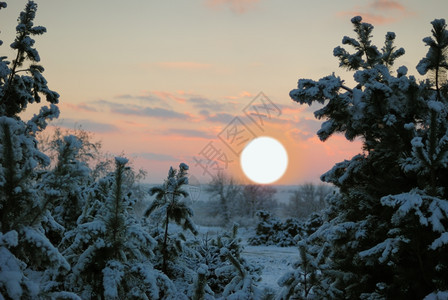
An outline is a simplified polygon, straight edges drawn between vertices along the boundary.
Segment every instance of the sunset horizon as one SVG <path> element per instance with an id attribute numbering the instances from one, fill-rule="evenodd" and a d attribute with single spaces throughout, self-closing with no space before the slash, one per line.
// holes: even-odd
<path id="1" fill-rule="evenodd" d="M 70 129 L 80 127 L 94 134 L 94 138 L 102 142 L 104 150 L 115 155 L 124 154 L 138 167 L 148 171 L 147 183 L 163 182 L 170 166 L 177 167 L 181 161 L 190 165 L 190 173 L 203 183 L 210 181 L 212 173 L 220 169 L 241 180 L 245 180 L 239 161 L 239 151 L 234 151 L 225 143 L 223 130 L 237 124 L 246 126 L 251 133 L 245 138 L 269 136 L 279 140 L 289 153 L 289 163 L 286 172 L 275 184 L 293 185 L 308 182 L 318 183 L 320 176 L 335 164 L 362 152 L 360 141 L 349 142 L 341 135 L 334 135 L 324 143 L 315 135 L 322 122 L 314 118 L 313 113 L 317 108 L 295 103 L 289 97 L 289 91 L 297 87 L 297 79 L 302 78 L 317 79 L 335 72 L 349 85 L 353 85 L 352 73 L 338 69 L 338 62 L 331 50 L 340 45 L 344 35 L 353 36 L 350 20 L 356 14 L 374 25 L 373 39 L 380 42 L 389 30 L 397 34 L 396 46 L 405 48 L 407 52 L 396 64 L 394 70 L 402 65 L 415 66 L 427 50 L 421 39 L 428 34 L 430 23 L 448 5 L 442 1 L 433 1 L 431 7 L 418 1 L 397 2 L 384 0 L 369 1 L 360 6 L 356 0 L 337 4 L 329 1 L 323 6 L 289 1 L 280 5 L 270 1 L 197 1 L 188 5 L 177 1 L 175 11 L 166 3 L 154 2 L 119 4 L 112 2 L 97 2 L 61 3 L 48 0 L 38 1 L 37 25 L 43 24 L 49 32 L 36 38 L 46 75 L 52 89 L 60 93 L 61 116 L 50 125 Z M 14 23 L 26 1 L 13 1 L 0 21 L 4 51 L 14 38 Z M 206 147 L 216 148 L 221 158 L 228 156 L 224 164 L 210 173 L 198 161 Z M 274 109 L 252 119 L 247 107 L 254 103 L 262 108 L 263 103 L 255 103 L 261 93 Z M 38 105 L 32 105 L 24 115 L 25 120 L 38 110 Z M 411 31 L 405 29 L 411 24 L 418 29 Z M 409 73 L 419 76 L 416 70 L 410 68 Z"/>

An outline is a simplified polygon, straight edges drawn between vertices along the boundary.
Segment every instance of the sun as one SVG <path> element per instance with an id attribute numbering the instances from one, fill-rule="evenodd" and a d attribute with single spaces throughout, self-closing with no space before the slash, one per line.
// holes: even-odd
<path id="1" fill-rule="evenodd" d="M 272 183 L 280 179 L 286 171 L 288 164 L 288 155 L 283 145 L 277 140 L 271 137 L 264 136 L 262 137 L 258 137 L 249 142 L 242 151 L 240 158 L 241 167 L 245 175 L 253 182 L 261 184 L 267 184 Z"/>

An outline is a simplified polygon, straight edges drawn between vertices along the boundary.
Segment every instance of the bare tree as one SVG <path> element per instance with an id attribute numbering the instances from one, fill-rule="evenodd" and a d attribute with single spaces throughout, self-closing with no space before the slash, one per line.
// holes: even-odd
<path id="1" fill-rule="evenodd" d="M 319 211 L 326 207 L 326 203 L 325 199 L 328 194 L 332 192 L 332 188 L 330 186 L 322 184 L 317 185 L 312 183 L 305 183 L 294 190 L 289 200 L 289 203 L 286 207 L 285 213 L 289 216 L 301 218 L 307 218 L 311 213 Z"/>
<path id="2" fill-rule="evenodd" d="M 216 205 L 212 206 L 211 213 L 222 216 L 222 220 L 221 224 L 225 226 L 229 224 L 232 216 L 232 211 L 233 203 L 240 197 L 241 191 L 241 186 L 237 184 L 236 180 L 232 177 L 222 172 L 218 172 L 217 176 L 214 176 L 212 180 L 207 187 L 206 191 L 210 193 L 213 201 L 214 199 Z"/>
<path id="3" fill-rule="evenodd" d="M 241 212 L 242 214 L 253 218 L 255 215 L 256 211 L 263 209 L 267 210 L 271 210 L 276 206 L 276 202 L 273 195 L 277 192 L 276 189 L 271 186 L 267 185 L 249 184 L 251 185 L 245 185 L 242 191 Z"/>

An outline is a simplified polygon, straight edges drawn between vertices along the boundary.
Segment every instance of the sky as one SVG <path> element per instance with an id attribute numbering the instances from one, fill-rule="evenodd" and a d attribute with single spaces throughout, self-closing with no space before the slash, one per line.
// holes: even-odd
<path id="1" fill-rule="evenodd" d="M 299 78 L 318 79 L 334 72 L 352 85 L 352 74 L 338 68 L 338 62 L 332 53 L 345 35 L 355 37 L 350 19 L 358 14 L 375 26 L 373 41 L 381 48 L 386 32 L 391 31 L 397 33 L 396 46 L 405 48 L 406 54 L 396 62 L 396 68 L 406 64 L 410 74 L 418 76 L 415 67 L 427 51 L 421 39 L 430 35 L 432 19 L 447 17 L 448 0 L 352 0 L 340 1 L 320 0 L 312 1 L 290 0 L 178 0 L 166 1 L 144 0 L 117 1 L 113 0 L 39 0 L 35 25 L 46 26 L 47 33 L 35 38 L 49 88 L 59 92 L 61 116 L 51 125 L 72 129 L 78 126 L 93 133 L 95 138 L 102 142 L 104 150 L 116 155 L 123 154 L 132 160 L 133 165 L 148 171 L 147 182 L 160 183 L 166 176 L 170 166 L 177 167 L 182 161 L 190 166 L 190 174 L 200 183 L 207 183 L 220 169 L 240 180 L 245 180 L 240 168 L 239 155 L 245 142 L 259 136 L 269 136 L 278 139 L 288 151 L 289 163 L 285 174 L 276 184 L 294 185 L 309 182 L 319 183 L 319 177 L 336 163 L 361 152 L 361 142 L 347 142 L 342 135 L 334 135 L 323 144 L 315 134 L 323 121 L 314 119 L 313 113 L 318 107 L 301 106 L 290 99 L 289 90 L 296 88 Z M 4 41 L 0 51 L 12 60 L 14 53 L 7 47 L 14 39 L 17 18 L 27 0 L 9 0 L 7 8 L 0 11 L 0 39 Z M 39 107 L 29 107 L 23 118 L 27 118 L 37 111 Z"/>

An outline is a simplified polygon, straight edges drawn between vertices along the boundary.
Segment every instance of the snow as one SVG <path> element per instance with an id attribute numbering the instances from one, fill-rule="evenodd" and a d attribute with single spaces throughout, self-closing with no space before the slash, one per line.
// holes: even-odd
<path id="1" fill-rule="evenodd" d="M 448 298 L 448 291 L 438 291 L 430 294 L 425 297 L 424 300 L 447 300 Z"/>
<path id="2" fill-rule="evenodd" d="M 200 264 L 197 270 L 197 273 L 202 275 L 206 275 L 208 271 L 208 266 L 204 264 Z"/>
<path id="3" fill-rule="evenodd" d="M 4 247 L 0 247 L 0 266 L 3 266 L 0 270 L 0 286 L 4 286 L 7 292 L 7 295 L 14 299 L 18 299 L 22 297 L 23 291 L 21 285 L 21 283 L 23 276 L 20 264 L 14 256 Z"/>
<path id="4" fill-rule="evenodd" d="M 356 16 L 352 18 L 351 21 L 353 23 L 360 23 L 362 21 L 362 17 L 360 16 Z"/>
<path id="5" fill-rule="evenodd" d="M 415 128 L 415 124 L 411 122 L 409 123 L 404 124 L 404 129 L 409 130 L 413 130 Z"/>
<path id="6" fill-rule="evenodd" d="M 115 157 L 115 159 L 116 163 L 120 165 L 124 165 L 128 163 L 128 159 L 121 157 Z"/>
<path id="7" fill-rule="evenodd" d="M 399 224 L 402 218 L 403 218 L 411 211 L 418 217 L 421 225 L 426 226 L 430 224 L 434 232 L 445 232 L 446 230 L 442 220 L 444 220 L 446 215 L 448 215 L 448 204 L 445 200 L 425 195 L 424 191 L 414 189 L 409 192 L 396 195 L 383 197 L 380 202 L 385 206 L 396 207 L 396 211 L 391 220 L 393 224 Z M 428 206 L 428 212 L 424 211 L 423 203 Z"/>
<path id="8" fill-rule="evenodd" d="M 409 69 L 405 66 L 400 66 L 397 70 L 397 75 L 398 77 L 405 76 L 407 74 L 408 70 Z"/>
<path id="9" fill-rule="evenodd" d="M 399 247 L 401 243 L 407 243 L 410 241 L 406 239 L 401 237 L 397 237 L 399 238 L 388 238 L 383 242 L 366 251 L 362 251 L 358 254 L 362 257 L 372 256 L 381 252 L 381 256 L 377 259 L 381 263 L 388 261 L 390 255 L 398 252 Z"/>
<path id="10" fill-rule="evenodd" d="M 18 245 L 18 235 L 15 229 L 4 234 L 0 233 L 0 245 L 4 245 L 9 247 L 13 247 Z"/>
<path id="11" fill-rule="evenodd" d="M 439 238 L 438 238 L 431 244 L 430 249 L 435 250 L 438 248 L 443 246 L 444 245 L 448 244 L 448 232 L 443 232 Z"/>
<path id="12" fill-rule="evenodd" d="M 94 220 L 94 221 L 82 224 L 79 226 L 84 230 L 85 230 L 89 232 L 95 232 L 93 233 L 102 232 L 106 232 L 106 226 L 104 222 L 100 220 Z"/>
<path id="13" fill-rule="evenodd" d="M 69 271 L 70 266 L 66 260 L 54 245 L 49 241 L 47 237 L 40 232 L 30 227 L 22 227 L 21 231 L 26 241 L 33 245 L 37 247 L 41 252 L 46 254 L 51 262 Z"/>
<path id="14" fill-rule="evenodd" d="M 422 138 L 420 137 L 416 137 L 412 139 L 411 143 L 413 147 L 417 148 L 424 147 L 424 145 L 422 141 Z"/>
<path id="15" fill-rule="evenodd" d="M 246 258 L 249 263 L 258 264 L 263 266 L 261 277 L 262 279 L 258 284 L 261 290 L 267 289 L 277 291 L 280 289 L 277 283 L 280 278 L 287 272 L 292 270 L 292 264 L 299 259 L 299 253 L 297 247 L 260 246 L 253 246 L 245 245 L 242 254 L 244 258 Z"/>
<path id="16" fill-rule="evenodd" d="M 102 270 L 103 274 L 104 297 L 109 298 L 118 298 L 118 286 L 119 286 L 124 274 L 123 270 L 123 266 L 118 262 L 114 261 L 110 261 L 107 267 Z"/>
<path id="17" fill-rule="evenodd" d="M 75 294 L 70 292 L 63 291 L 61 292 L 56 292 L 51 294 L 53 300 L 54 299 L 58 299 L 77 300 L 81 300 L 81 298 Z"/>
<path id="18" fill-rule="evenodd" d="M 435 112 L 440 113 L 444 110 L 445 106 L 445 104 L 441 102 L 432 100 L 428 101 L 427 102 L 427 106 L 428 104 L 429 109 Z"/>
<path id="19" fill-rule="evenodd" d="M 293 270 L 292 267 L 293 263 L 299 259 L 299 252 L 297 247 L 281 247 L 273 245 L 267 246 L 262 245 L 258 246 L 254 246 L 248 245 L 247 239 L 253 235 L 253 231 L 249 229 L 239 228 L 238 235 L 242 240 L 243 250 L 241 254 L 244 259 L 250 264 L 263 266 L 262 267 L 261 281 L 256 283 L 260 291 L 267 290 L 277 293 L 281 288 L 277 283 L 280 278 L 286 273 Z M 211 237 L 215 235 L 218 235 L 226 229 L 219 227 L 198 226 L 199 236 L 204 235 Z M 283 190 L 289 193 L 289 187 L 285 186 Z"/>
<path id="20" fill-rule="evenodd" d="M 10 74 L 10 69 L 8 67 L 9 62 L 3 59 L 7 58 L 5 57 L 0 57 L 0 78 L 4 78 Z M 0 44 L 1 46 L 1 42 L 0 40 Z"/>
<path id="21" fill-rule="evenodd" d="M 347 36 L 344 36 L 342 40 L 342 44 L 348 44 L 352 45 L 356 47 L 360 47 L 361 46 L 359 42 L 355 39 L 351 38 Z"/>

